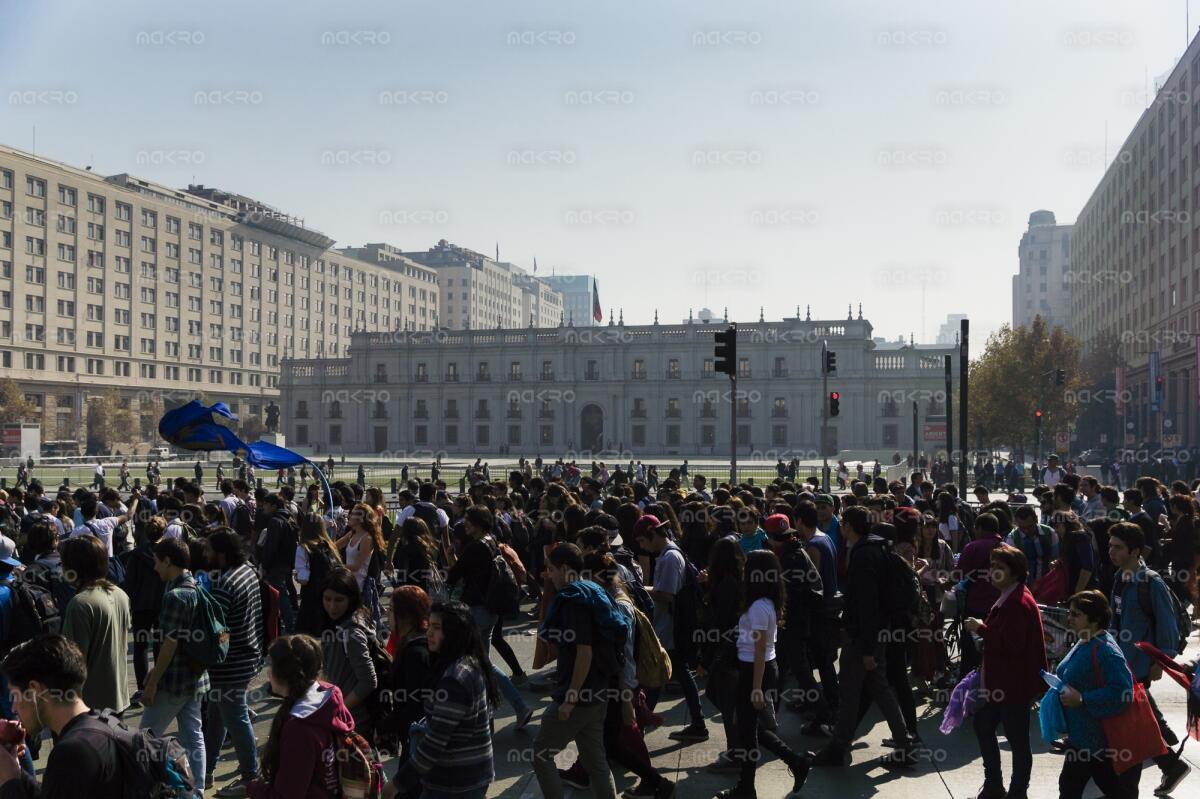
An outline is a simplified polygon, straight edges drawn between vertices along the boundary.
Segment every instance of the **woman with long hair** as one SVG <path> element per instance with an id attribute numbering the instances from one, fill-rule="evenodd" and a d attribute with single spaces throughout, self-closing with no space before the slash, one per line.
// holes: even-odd
<path id="1" fill-rule="evenodd" d="M 409 756 L 410 726 L 424 715 L 423 708 L 424 695 L 430 687 L 430 655 L 427 639 L 427 634 L 432 603 L 425 591 L 415 585 L 403 585 L 396 588 L 391 598 L 389 613 L 390 632 L 387 649 L 393 658 L 389 684 L 399 689 L 393 699 L 390 708 L 376 723 L 376 740 L 384 739 L 390 744 L 387 748 L 395 749 L 398 743 L 401 762 Z"/>
<path id="2" fill-rule="evenodd" d="M 260 777 L 248 786 L 249 799 L 333 799 L 340 794 L 330 787 L 338 785 L 337 739 L 341 734 L 355 729 L 354 719 L 344 703 L 341 690 L 337 686 L 318 679 L 323 664 L 322 645 L 313 637 L 298 634 L 280 637 L 269 646 L 267 675 L 272 692 L 283 699 L 273 721 L 260 761 Z"/>
<path id="3" fill-rule="evenodd" d="M 322 593 L 325 581 L 334 569 L 343 565 L 338 549 L 328 535 L 325 519 L 316 513 L 308 513 L 302 517 L 300 525 L 300 539 L 296 551 L 294 568 L 297 581 L 300 583 L 299 604 L 296 620 L 296 631 L 318 637 L 322 631 Z"/>
<path id="4" fill-rule="evenodd" d="M 953 552 L 960 553 L 964 544 L 963 539 L 963 530 L 957 512 L 956 497 L 948 492 L 943 492 L 938 495 L 937 501 L 938 507 L 938 529 L 940 537 L 950 545 Z"/>
<path id="5" fill-rule="evenodd" d="M 378 583 L 386 550 L 386 544 L 383 538 L 379 517 L 369 504 L 359 502 L 351 508 L 347 517 L 346 533 L 335 541 L 335 545 L 344 551 L 345 564 L 355 575 L 363 594 L 364 603 L 369 610 L 376 627 L 381 627 L 382 611 L 380 600 L 380 587 Z"/>
<path id="6" fill-rule="evenodd" d="M 434 603 L 430 614 L 427 638 L 430 655 L 433 690 L 426 692 L 423 705 L 425 717 L 416 730 L 416 739 L 410 739 L 410 753 L 384 791 L 384 799 L 415 793 L 423 787 L 423 796 L 438 797 L 452 795 L 458 799 L 484 799 L 494 774 L 490 715 L 498 700 L 497 688 L 471 609 L 459 601 Z"/>
<path id="7" fill-rule="evenodd" d="M 780 757 L 788 767 L 793 777 L 792 794 L 801 791 L 810 770 L 810 759 L 790 748 L 777 734 L 774 715 L 775 689 L 778 679 L 775 645 L 778 625 L 782 622 L 786 604 L 785 585 L 779 558 L 771 550 L 756 550 L 747 554 L 743 575 L 741 613 L 738 623 L 737 643 L 738 673 L 736 700 L 737 749 L 741 756 L 739 781 L 735 787 L 717 792 L 718 799 L 753 799 L 755 795 L 755 773 L 760 757 L 760 743 Z"/>
<path id="8" fill-rule="evenodd" d="M 324 584 L 322 599 L 324 614 L 324 627 L 321 639 L 323 651 L 324 672 L 328 681 L 341 689 L 346 706 L 354 717 L 356 730 L 369 739 L 372 723 L 367 703 L 380 682 L 370 652 L 370 640 L 375 634 L 368 611 L 364 606 L 360 589 L 354 574 L 345 568 L 337 568 L 329 575 Z"/>
<path id="9" fill-rule="evenodd" d="M 110 708 L 116 712 L 123 712 L 129 705 L 127 650 L 132 619 L 129 599 L 125 592 L 107 579 L 109 558 L 106 546 L 95 536 L 86 535 L 70 538 L 61 545 L 62 571 L 73 583 L 77 591 L 63 610 L 62 634 L 79 645 L 87 666 L 87 675 L 82 691 L 84 702 L 91 707 Z"/>
<path id="10" fill-rule="evenodd" d="M 739 771 L 741 767 L 734 754 L 737 748 L 736 705 L 736 688 L 739 668 L 737 655 L 736 638 L 745 555 L 736 540 L 724 536 L 712 544 L 706 572 L 705 588 L 708 624 L 705 633 L 705 646 L 701 652 L 702 662 L 709 674 L 705 695 L 721 711 L 728 749 L 718 755 L 717 761 L 709 767 L 713 771 Z"/>
<path id="11" fill-rule="evenodd" d="M 710 552 L 715 539 L 712 535 L 707 504 L 701 501 L 691 501 L 683 505 L 678 517 L 682 534 L 678 544 L 688 559 L 697 564 L 708 564 Z"/>
<path id="12" fill-rule="evenodd" d="M 388 562 L 396 569 L 394 579 L 398 585 L 418 586 L 431 597 L 444 598 L 445 588 L 441 568 L 440 549 L 425 521 L 411 515 L 403 523 L 398 534 L 389 545 Z"/>
<path id="13" fill-rule="evenodd" d="M 1171 518 L 1171 540 L 1166 553 L 1169 560 L 1170 571 L 1175 577 L 1170 584 L 1180 601 L 1185 606 L 1196 599 L 1196 571 L 1200 564 L 1200 559 L 1197 544 L 1196 519 L 1196 503 L 1189 495 L 1177 495 L 1171 497 L 1168 504 L 1168 511 Z"/>

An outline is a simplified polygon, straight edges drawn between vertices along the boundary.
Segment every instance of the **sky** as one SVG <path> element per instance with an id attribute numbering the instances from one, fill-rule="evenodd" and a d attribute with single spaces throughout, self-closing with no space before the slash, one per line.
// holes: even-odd
<path id="1" fill-rule="evenodd" d="M 621 310 L 627 323 L 678 322 L 706 306 L 739 321 L 780 319 L 810 305 L 813 319 L 841 319 L 860 304 L 878 335 L 931 341 L 948 313 L 968 313 L 975 339 L 1009 322 L 1018 243 L 1033 210 L 1050 209 L 1061 223 L 1072 223 L 1148 102 L 1156 79 L 1168 74 L 1200 20 L 1200 2 L 1189 21 L 1186 0 L 926 0 L 604 0 L 508 0 L 223 2 L 0 0 L 0 142 L 105 174 L 127 173 L 176 188 L 197 182 L 249 195 L 297 216 L 347 247 L 380 240 L 408 250 L 424 250 L 443 238 L 531 269 L 596 276 L 605 317 Z"/>

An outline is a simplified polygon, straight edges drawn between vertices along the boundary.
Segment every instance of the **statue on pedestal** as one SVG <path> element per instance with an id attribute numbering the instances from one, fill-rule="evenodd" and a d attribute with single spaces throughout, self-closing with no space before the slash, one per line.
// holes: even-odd
<path id="1" fill-rule="evenodd" d="M 266 417 L 265 426 L 267 433 L 278 433 L 279 425 L 280 408 L 271 400 L 265 411 Z"/>

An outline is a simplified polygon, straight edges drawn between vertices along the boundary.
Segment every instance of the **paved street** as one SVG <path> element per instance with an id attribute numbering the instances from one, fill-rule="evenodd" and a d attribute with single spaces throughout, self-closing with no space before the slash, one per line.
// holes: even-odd
<path id="1" fill-rule="evenodd" d="M 968 728 L 944 737 L 938 730 L 941 714 L 926 705 L 918 709 L 922 737 L 930 748 L 930 754 L 923 764 L 909 774 L 892 773 L 873 764 L 874 758 L 887 752 L 880 743 L 887 734 L 886 724 L 875 710 L 868 717 L 869 728 L 853 750 L 853 764 L 847 769 L 817 769 L 810 776 L 803 794 L 813 797 L 883 797 L 899 799 L 966 799 L 975 795 L 982 783 L 982 767 L 975 738 Z M 668 738 L 670 731 L 686 723 L 686 709 L 680 692 L 667 690 L 658 706 L 667 724 L 649 734 L 647 744 L 656 768 L 678 784 L 678 799 L 704 799 L 735 782 L 735 775 L 711 774 L 704 769 L 725 746 L 719 717 L 707 700 L 703 700 L 711 737 L 705 744 L 684 745 Z M 504 703 L 498 710 L 494 734 L 496 779 L 487 796 L 514 799 L 538 799 L 543 796 L 531 770 L 532 744 L 538 726 L 537 716 L 525 731 L 515 732 L 512 710 Z M 1031 734 L 1035 751 L 1034 774 L 1030 795 L 1034 799 L 1052 799 L 1057 796 L 1057 778 L 1062 763 L 1041 740 L 1035 717 L 1031 714 Z M 768 753 L 757 779 L 758 795 L 764 799 L 779 799 L 790 789 L 791 781 L 785 766 Z M 1186 712 L 1183 690 L 1171 682 L 1155 683 L 1154 694 L 1175 731 L 1183 731 Z M 532 663 L 534 622 L 515 623 L 506 635 L 526 669 Z M 786 710 L 780 710 L 780 733 L 790 744 L 817 748 L 823 740 L 801 737 L 799 716 Z M 1189 742 L 1184 755 L 1196 771 L 1182 783 L 1176 797 L 1200 796 L 1200 744 Z M 265 741 L 278 700 L 266 697 L 252 704 L 257 716 L 255 727 L 260 746 Z M 223 748 L 217 770 L 217 788 L 236 776 L 236 758 L 230 745 Z M 1150 797 L 1160 775 L 1155 767 L 1145 769 L 1141 785 L 1142 796 Z M 526 690 L 525 697 L 537 709 L 549 704 L 548 694 Z M 617 785 L 620 792 L 637 783 L 633 775 L 618 774 Z M 583 799 L 590 794 L 567 788 L 567 799 Z M 562 768 L 573 759 L 573 747 L 559 757 Z M 1005 776 L 1009 774 L 1008 746 L 1003 742 Z M 43 747 L 37 766 L 43 767 L 49 747 L 48 741 Z M 127 718 L 136 725 L 141 710 L 131 710 Z M 1200 641 L 1195 633 L 1188 653 L 1194 653 Z M 389 775 L 395 766 L 390 762 L 385 763 Z M 1086 796 L 1100 796 L 1094 788 Z"/>

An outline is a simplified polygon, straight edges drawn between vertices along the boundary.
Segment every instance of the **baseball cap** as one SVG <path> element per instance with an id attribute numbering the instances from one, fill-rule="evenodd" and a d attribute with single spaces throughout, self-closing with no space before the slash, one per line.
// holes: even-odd
<path id="1" fill-rule="evenodd" d="M 771 536 L 783 535 L 794 532 L 790 524 L 788 517 L 784 514 L 771 514 L 763 521 L 763 528 L 766 533 Z"/>
<path id="2" fill-rule="evenodd" d="M 652 532 L 668 525 L 669 523 L 660 521 L 656 516 L 647 514 L 640 517 L 635 523 L 633 529 L 633 537 L 637 538 L 650 536 Z"/>
<path id="3" fill-rule="evenodd" d="M 818 494 L 814 500 L 815 504 L 820 505 L 824 504 L 825 505 L 833 506 L 834 502 L 832 496 L 828 494 Z"/>
<path id="4" fill-rule="evenodd" d="M 14 568 L 21 568 L 24 564 L 15 557 L 16 549 L 16 544 L 12 539 L 0 534 L 0 562 Z"/>

